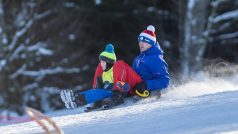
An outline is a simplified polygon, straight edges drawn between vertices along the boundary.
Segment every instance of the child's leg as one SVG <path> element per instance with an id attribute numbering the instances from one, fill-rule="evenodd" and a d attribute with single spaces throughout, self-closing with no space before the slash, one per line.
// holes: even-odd
<path id="1" fill-rule="evenodd" d="M 126 95 L 126 93 L 125 92 L 115 91 L 115 90 L 112 92 L 113 96 L 112 94 L 112 99 L 109 101 L 105 102 L 102 106 L 103 109 L 107 109 L 120 105 L 124 103 L 124 99 Z"/>
<path id="2" fill-rule="evenodd" d="M 111 90 L 99 89 L 92 89 L 82 92 L 80 92 L 76 97 L 76 102 L 80 104 L 80 105 L 84 104 L 83 105 L 97 102 L 98 101 L 103 100 L 103 99 L 112 97 L 112 92 Z"/>

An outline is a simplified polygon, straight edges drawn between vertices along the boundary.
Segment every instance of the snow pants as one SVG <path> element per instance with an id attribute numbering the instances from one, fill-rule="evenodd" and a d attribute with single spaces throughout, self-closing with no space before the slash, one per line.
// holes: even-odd
<path id="1" fill-rule="evenodd" d="M 84 93 L 86 104 L 94 103 L 101 100 L 108 98 L 112 98 L 112 90 L 104 89 L 89 89 L 89 90 L 82 92 L 78 93 L 81 95 L 83 95 Z"/>

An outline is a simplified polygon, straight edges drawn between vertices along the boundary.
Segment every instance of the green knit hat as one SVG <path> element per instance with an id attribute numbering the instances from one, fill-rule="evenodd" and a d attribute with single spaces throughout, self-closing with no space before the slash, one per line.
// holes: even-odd
<path id="1" fill-rule="evenodd" d="M 114 52 L 114 46 L 111 44 L 107 44 L 109 45 L 106 45 L 105 49 L 99 56 L 99 60 L 102 60 L 110 63 L 114 63 L 116 60 L 116 56 Z"/>

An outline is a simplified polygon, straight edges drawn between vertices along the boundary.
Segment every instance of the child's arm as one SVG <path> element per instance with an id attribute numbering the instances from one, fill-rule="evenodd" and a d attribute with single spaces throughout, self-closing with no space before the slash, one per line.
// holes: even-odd
<path id="1" fill-rule="evenodd" d="M 128 92 L 130 90 L 130 86 L 129 83 L 121 81 L 117 81 L 116 84 L 117 89 L 120 91 L 124 92 Z"/>

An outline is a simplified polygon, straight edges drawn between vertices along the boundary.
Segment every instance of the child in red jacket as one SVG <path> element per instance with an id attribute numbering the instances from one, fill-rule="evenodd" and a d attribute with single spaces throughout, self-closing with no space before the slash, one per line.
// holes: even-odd
<path id="1" fill-rule="evenodd" d="M 65 102 L 65 106 L 68 108 L 76 108 L 77 106 L 81 106 L 87 104 L 91 104 L 85 108 L 85 111 L 90 111 L 97 108 L 102 108 L 104 109 L 119 105 L 123 103 L 124 101 L 124 97 L 129 95 L 133 95 L 133 88 L 134 86 L 142 81 L 139 75 L 127 64 L 123 61 L 116 61 L 116 56 L 114 52 L 114 48 L 112 44 L 108 44 L 105 49 L 99 56 L 99 60 L 100 62 L 97 67 L 94 77 L 93 85 L 93 89 L 90 89 L 84 92 L 80 92 L 74 94 L 72 90 L 62 90 L 60 94 L 61 94 L 61 99 Z"/>

